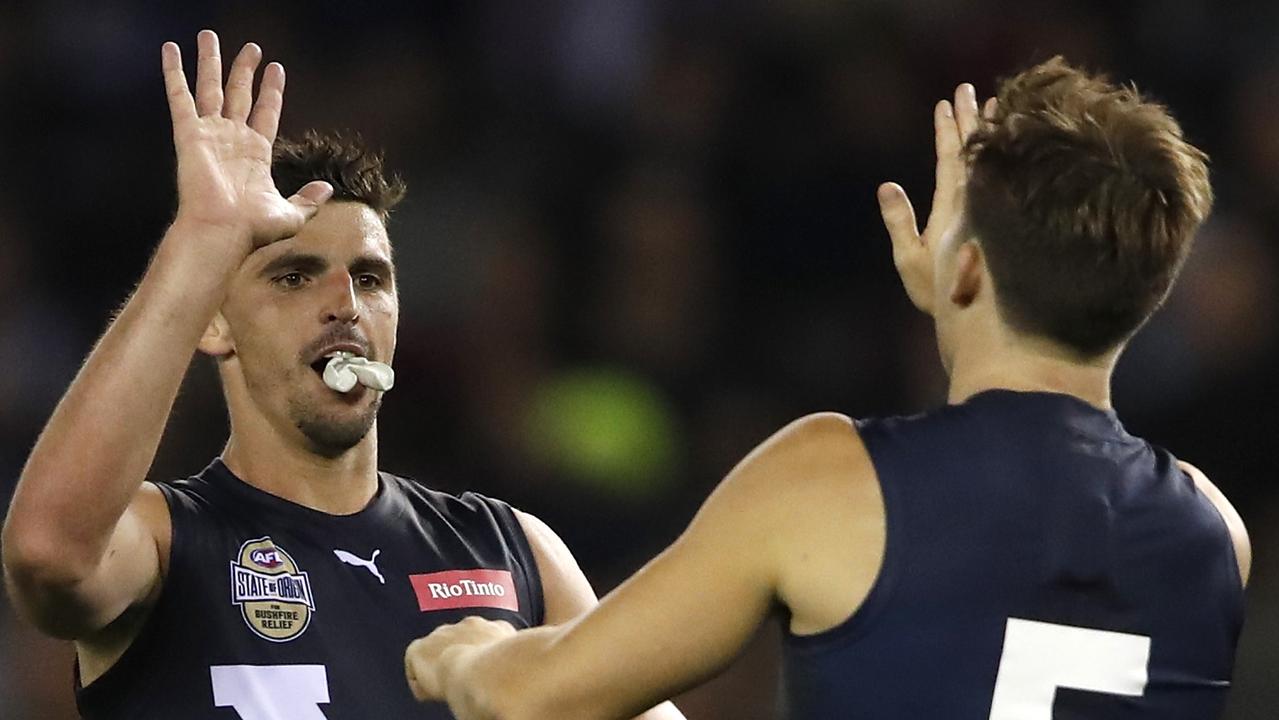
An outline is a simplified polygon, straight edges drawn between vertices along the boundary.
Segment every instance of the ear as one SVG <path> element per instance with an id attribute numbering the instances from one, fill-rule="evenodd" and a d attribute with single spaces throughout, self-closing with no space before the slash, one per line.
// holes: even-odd
<path id="1" fill-rule="evenodd" d="M 209 323 L 197 346 L 200 351 L 216 358 L 224 358 L 234 354 L 235 350 L 235 343 L 228 323 L 220 310 Z"/>
<path id="2" fill-rule="evenodd" d="M 980 247 L 975 241 L 970 240 L 962 243 L 957 250 L 952 284 L 949 293 L 951 302 L 963 309 L 968 307 L 976 300 L 984 285 L 985 262 Z"/>

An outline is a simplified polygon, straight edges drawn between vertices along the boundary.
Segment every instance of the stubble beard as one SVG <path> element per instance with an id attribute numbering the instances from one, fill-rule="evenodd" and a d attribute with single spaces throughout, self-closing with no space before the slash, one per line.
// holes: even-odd
<path id="1" fill-rule="evenodd" d="M 380 392 L 360 413 L 350 416 L 341 416 L 325 412 L 308 398 L 295 396 L 289 402 L 289 412 L 294 424 L 309 442 L 313 452 L 327 458 L 336 458 L 358 445 L 370 432 L 375 422 L 382 398 Z"/>

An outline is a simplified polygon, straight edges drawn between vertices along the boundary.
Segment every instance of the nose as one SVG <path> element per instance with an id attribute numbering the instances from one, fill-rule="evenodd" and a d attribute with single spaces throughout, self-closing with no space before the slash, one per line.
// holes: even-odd
<path id="1" fill-rule="evenodd" d="M 323 280 L 324 291 L 320 319 L 322 323 L 340 322 L 350 324 L 356 324 L 359 320 L 359 311 L 356 296 L 356 289 L 349 274 L 343 273 L 327 273 Z"/>

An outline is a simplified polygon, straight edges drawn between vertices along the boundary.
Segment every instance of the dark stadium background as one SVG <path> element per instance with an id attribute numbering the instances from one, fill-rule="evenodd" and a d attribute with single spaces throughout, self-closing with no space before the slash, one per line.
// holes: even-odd
<path id="1" fill-rule="evenodd" d="M 340 127 L 363 133 L 409 181 L 410 195 L 392 221 L 402 292 L 397 389 L 388 396 L 381 424 L 383 466 L 449 489 L 470 488 L 503 497 L 545 518 L 570 544 L 602 592 L 673 538 L 717 479 L 769 432 L 802 413 L 830 408 L 856 415 L 918 411 L 941 403 L 943 383 L 928 324 L 900 292 L 873 197 L 879 180 L 900 180 L 923 206 L 932 188 L 931 105 L 967 79 L 987 94 L 995 78 L 1055 53 L 1130 80 L 1172 106 L 1191 137 L 1211 154 L 1218 203 L 1168 307 L 1138 338 L 1118 372 L 1114 401 L 1129 427 L 1201 466 L 1233 500 L 1251 529 L 1257 560 L 1229 719 L 1273 719 L 1279 700 L 1279 501 L 1275 478 L 1279 407 L 1279 301 L 1279 5 L 1189 0 L 994 3 L 953 0 L 505 0 L 416 3 L 76 3 L 55 1 L 0 4 L 0 489 L 7 498 L 36 433 L 98 333 L 140 274 L 175 205 L 170 130 L 159 71 L 159 45 L 178 39 L 193 69 L 194 34 L 204 26 L 220 31 L 226 62 L 249 39 L 289 69 L 282 131 Z M 0 718 L 73 718 L 69 646 L 40 638 L 0 604 Z M 196 362 L 155 465 L 155 478 L 194 473 L 219 450 L 227 428 L 211 366 Z M 729 673 L 680 701 L 691 719 L 774 717 L 776 632 L 769 631 Z"/>

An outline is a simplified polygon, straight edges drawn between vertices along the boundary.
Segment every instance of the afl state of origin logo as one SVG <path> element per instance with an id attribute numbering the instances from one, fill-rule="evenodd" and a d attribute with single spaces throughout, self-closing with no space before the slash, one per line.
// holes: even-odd
<path id="1" fill-rule="evenodd" d="M 269 537 L 246 541 L 240 548 L 237 559 L 230 563 L 233 602 L 240 607 L 246 623 L 256 635 L 273 642 L 285 642 L 299 637 L 306 629 L 315 610 L 314 601 L 307 573 L 300 570 L 290 555 L 275 545 Z"/>

